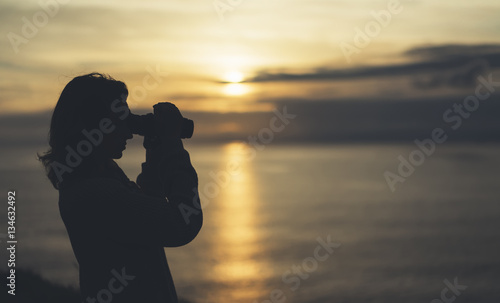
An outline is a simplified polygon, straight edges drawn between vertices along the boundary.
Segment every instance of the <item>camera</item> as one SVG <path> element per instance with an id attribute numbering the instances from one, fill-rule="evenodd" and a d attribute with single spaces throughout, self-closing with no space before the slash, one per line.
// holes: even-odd
<path id="1" fill-rule="evenodd" d="M 157 134 L 156 132 L 154 120 L 154 114 L 150 113 L 145 115 L 137 115 L 130 113 L 127 118 L 127 122 L 128 126 L 133 134 L 137 134 L 143 136 L 154 136 Z M 181 138 L 183 139 L 192 137 L 194 130 L 194 123 L 191 119 L 183 118 L 181 128 Z"/>

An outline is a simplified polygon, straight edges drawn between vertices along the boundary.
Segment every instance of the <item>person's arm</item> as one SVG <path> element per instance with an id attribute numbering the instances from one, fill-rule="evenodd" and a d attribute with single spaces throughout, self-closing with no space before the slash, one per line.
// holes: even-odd
<path id="1" fill-rule="evenodd" d="M 96 206 L 100 208 L 100 215 L 96 218 L 103 229 L 104 235 L 121 242 L 132 243 L 154 243 L 166 246 L 180 246 L 188 243 L 193 240 L 201 229 L 203 218 L 198 192 L 198 180 L 196 172 L 191 164 L 189 154 L 184 148 L 180 137 L 182 117 L 175 105 L 168 103 L 160 103 L 154 106 L 155 112 L 154 116 L 157 132 L 157 136 L 144 138 L 144 146 L 146 150 L 146 160 L 142 165 L 142 172 L 137 178 L 137 184 L 141 187 L 142 193 L 135 192 L 112 179 L 100 178 L 101 183 L 94 181 L 91 191 L 95 196 L 87 198 L 104 202 Z"/>
<path id="2" fill-rule="evenodd" d="M 137 178 L 137 183 L 145 194 L 166 199 L 171 206 L 175 209 L 175 213 L 180 222 L 179 225 L 188 238 L 192 235 L 196 236 L 201 227 L 203 218 L 198 192 L 198 180 L 196 172 L 191 163 L 188 152 L 184 148 L 180 138 L 165 138 L 161 141 L 156 138 L 144 137 L 144 146 L 146 149 L 146 162 L 142 164 L 142 172 Z"/>
<path id="3" fill-rule="evenodd" d="M 84 180 L 80 185 L 78 192 L 78 197 L 82 205 L 89 204 L 95 209 L 88 223 L 98 226 L 100 232 L 96 237 L 103 237 L 115 242 L 137 245 L 160 245 L 166 247 L 173 247 L 185 245 L 194 239 L 200 230 L 202 222 L 201 210 L 197 216 L 193 216 L 191 221 L 187 223 L 183 216 L 182 212 L 178 206 L 184 203 L 188 204 L 193 203 L 193 197 L 172 195 L 168 202 L 165 197 L 155 197 L 132 190 L 116 179 L 103 177 Z"/>
<path id="4" fill-rule="evenodd" d="M 184 148 L 180 138 L 181 134 L 183 117 L 180 112 L 174 104 L 167 102 L 154 104 L 154 119 L 156 131 L 156 136 L 144 136 L 144 146 L 146 149 L 146 161 L 142 166 L 142 173 L 137 177 L 137 182 L 146 194 L 162 197 L 166 197 L 178 210 L 182 218 L 186 225 L 185 229 L 192 233 L 193 231 L 198 232 L 202 224 L 202 212 L 198 192 L 198 180 L 196 172 L 191 164 L 189 154 Z"/>

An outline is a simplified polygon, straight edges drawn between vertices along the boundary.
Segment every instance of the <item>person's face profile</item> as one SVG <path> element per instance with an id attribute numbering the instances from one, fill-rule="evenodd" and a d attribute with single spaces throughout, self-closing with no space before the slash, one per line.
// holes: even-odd
<path id="1" fill-rule="evenodd" d="M 111 120 L 111 124 L 108 128 L 113 130 L 103 136 L 103 149 L 104 157 L 114 159 L 118 159 L 122 157 L 122 153 L 126 148 L 126 141 L 134 136 L 132 133 L 126 122 L 125 115 L 123 111 L 119 113 L 111 113 L 109 119 Z M 130 113 L 130 109 L 126 106 L 128 113 Z"/>

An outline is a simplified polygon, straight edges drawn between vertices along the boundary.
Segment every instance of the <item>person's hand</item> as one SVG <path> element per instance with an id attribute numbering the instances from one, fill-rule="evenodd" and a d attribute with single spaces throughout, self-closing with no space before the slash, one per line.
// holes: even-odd
<path id="1" fill-rule="evenodd" d="M 177 107 L 173 104 L 169 102 L 161 102 L 153 105 L 154 111 L 154 116 L 155 126 L 160 139 L 167 139 L 180 138 L 181 134 L 181 129 L 183 117 Z"/>

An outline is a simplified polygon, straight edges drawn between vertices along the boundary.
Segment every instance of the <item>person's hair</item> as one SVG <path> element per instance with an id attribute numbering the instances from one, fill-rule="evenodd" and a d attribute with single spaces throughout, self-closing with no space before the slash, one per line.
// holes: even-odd
<path id="1" fill-rule="evenodd" d="M 128 93 L 126 85 L 122 82 L 114 79 L 108 75 L 97 73 L 91 73 L 76 77 L 69 82 L 63 90 L 54 109 L 51 120 L 49 135 L 49 150 L 42 155 L 37 154 L 38 158 L 42 163 L 45 169 L 46 175 L 56 189 L 60 189 L 62 182 L 68 177 L 78 171 L 80 167 L 85 165 L 79 165 L 71 169 L 71 173 L 65 172 L 65 176 L 61 177 L 61 173 L 56 172 L 57 167 L 61 170 L 62 165 L 69 167 L 66 161 L 69 149 L 77 150 L 77 144 L 86 138 L 82 132 L 84 129 L 88 131 L 99 129 L 99 122 L 103 119 L 111 115 L 113 101 L 118 100 L 124 103 Z M 91 161 L 95 151 L 95 147 L 90 155 L 83 157 L 82 163 Z"/>

